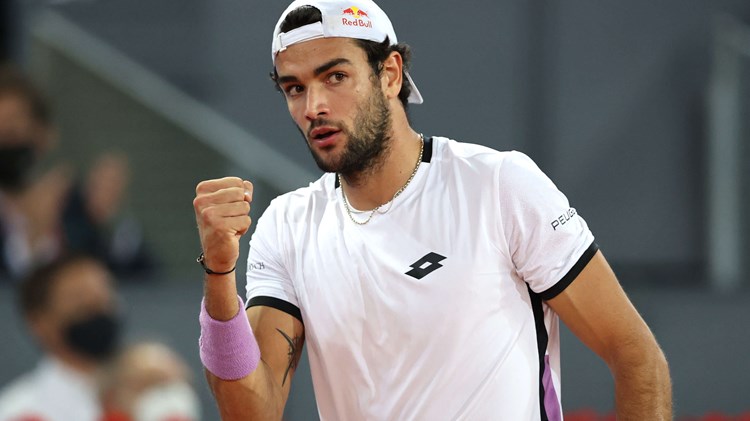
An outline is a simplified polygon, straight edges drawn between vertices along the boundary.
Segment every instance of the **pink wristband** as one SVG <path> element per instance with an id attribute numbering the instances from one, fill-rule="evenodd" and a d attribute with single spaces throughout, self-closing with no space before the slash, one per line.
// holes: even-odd
<path id="1" fill-rule="evenodd" d="M 205 307 L 205 298 L 201 303 L 201 309 L 199 319 L 201 330 L 199 341 L 200 357 L 203 364 L 209 372 L 223 380 L 238 380 L 252 373 L 258 366 L 260 359 L 260 350 L 243 307 L 242 299 L 238 296 L 240 308 L 238 314 L 228 321 L 219 321 L 210 317 Z"/>

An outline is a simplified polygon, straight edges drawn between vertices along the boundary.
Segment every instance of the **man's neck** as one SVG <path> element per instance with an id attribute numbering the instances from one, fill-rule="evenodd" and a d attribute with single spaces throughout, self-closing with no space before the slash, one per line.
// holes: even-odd
<path id="1" fill-rule="evenodd" d="M 418 159 L 422 145 L 420 135 L 413 130 L 406 124 L 394 124 L 390 148 L 382 163 L 376 166 L 365 174 L 360 174 L 355 177 L 342 177 L 342 187 L 347 200 L 351 207 L 361 210 L 371 210 L 392 200 L 394 196 L 408 181 L 413 174 L 418 164 Z"/>

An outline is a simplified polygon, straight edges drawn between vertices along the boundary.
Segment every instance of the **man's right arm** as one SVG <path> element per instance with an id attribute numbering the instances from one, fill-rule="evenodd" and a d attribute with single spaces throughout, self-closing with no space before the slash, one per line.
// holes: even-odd
<path id="1" fill-rule="evenodd" d="M 257 306 L 246 311 L 253 332 L 237 332 L 239 338 L 251 338 L 250 344 L 260 350 L 261 358 L 256 368 L 248 374 L 241 372 L 243 377 L 233 380 L 224 380 L 207 370 L 207 378 L 218 404 L 223 420 L 272 419 L 281 419 L 290 388 L 291 378 L 299 360 L 304 340 L 304 329 L 302 323 L 295 317 L 271 307 Z M 207 315 L 215 321 L 225 322 L 235 318 L 243 310 L 238 299 L 234 267 L 239 256 L 239 240 L 249 228 L 251 222 L 249 214 L 252 197 L 252 184 L 235 177 L 229 177 L 201 182 L 196 189 L 196 197 L 193 202 L 204 258 L 203 264 L 214 272 L 229 272 L 225 274 L 206 274 L 204 285 L 204 302 Z M 221 364 L 233 372 L 232 362 L 221 360 Z M 210 345 L 221 347 L 224 343 L 220 341 Z M 243 329 L 247 329 L 247 324 L 237 325 Z"/>
<path id="2" fill-rule="evenodd" d="M 255 306 L 246 311 L 261 352 L 261 360 L 256 370 L 244 378 L 233 381 L 222 380 L 206 369 L 207 380 L 218 404 L 222 421 L 257 419 L 280 420 L 290 391 L 291 380 L 300 358 L 304 341 L 304 331 L 302 323 L 296 318 L 275 308 L 263 306 Z"/>

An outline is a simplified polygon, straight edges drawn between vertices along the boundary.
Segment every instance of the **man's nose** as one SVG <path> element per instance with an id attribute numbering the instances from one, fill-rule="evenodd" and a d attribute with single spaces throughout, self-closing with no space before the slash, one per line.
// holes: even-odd
<path id="1" fill-rule="evenodd" d="M 305 116 L 308 120 L 312 121 L 329 113 L 329 109 L 327 97 L 323 89 L 319 87 L 310 86 L 306 93 Z"/>

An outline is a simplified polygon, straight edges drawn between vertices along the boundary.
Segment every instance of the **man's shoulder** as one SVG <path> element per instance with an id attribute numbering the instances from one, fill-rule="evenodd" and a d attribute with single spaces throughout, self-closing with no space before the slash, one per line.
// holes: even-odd
<path id="1" fill-rule="evenodd" d="M 282 194 L 272 200 L 266 212 L 281 213 L 288 215 L 298 214 L 303 215 L 313 208 L 324 207 L 335 191 L 335 175 L 331 173 L 325 173 L 318 179 L 312 182 L 307 186 Z"/>
<path id="2" fill-rule="evenodd" d="M 503 166 L 514 166 L 529 159 L 524 153 L 514 150 L 503 151 L 494 149 L 490 147 L 474 143 L 454 140 L 449 138 L 436 136 L 432 138 L 435 145 L 435 162 L 451 165 L 455 164 L 469 166 L 475 168 L 479 168 L 497 170 Z"/>
<path id="3" fill-rule="evenodd" d="M 314 199 L 318 199 L 328 197 L 332 188 L 335 183 L 335 175 L 331 173 L 325 173 L 316 180 L 311 182 L 307 185 L 280 195 L 274 199 L 274 202 L 281 202 L 287 204 L 293 204 L 306 203 Z"/>

